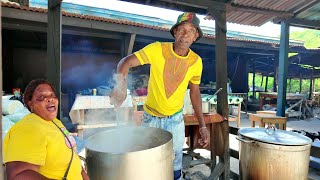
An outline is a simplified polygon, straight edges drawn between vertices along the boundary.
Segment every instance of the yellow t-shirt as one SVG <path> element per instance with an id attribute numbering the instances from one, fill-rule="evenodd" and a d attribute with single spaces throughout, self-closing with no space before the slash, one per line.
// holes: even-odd
<path id="1" fill-rule="evenodd" d="M 170 116 L 181 110 L 183 107 L 185 93 L 190 81 L 194 84 L 200 84 L 202 69 L 202 59 L 190 49 L 188 55 L 184 57 L 177 55 L 173 50 L 173 43 L 165 43 L 155 42 L 134 53 L 139 60 L 141 64 L 150 64 L 150 74 L 147 99 L 144 106 L 144 110 L 151 115 L 162 117 L 163 116 Z"/>
<path id="2" fill-rule="evenodd" d="M 15 161 L 19 161 L 26 162 L 40 166 L 39 173 L 50 179 L 61 179 L 64 175 L 71 158 L 71 151 L 66 144 L 67 142 L 63 134 L 53 122 L 44 120 L 35 114 L 32 113 L 27 115 L 10 129 L 6 136 L 5 135 L 3 153 L 4 163 Z M 82 171 L 81 162 L 76 152 L 74 154 L 67 178 L 69 180 L 82 180 L 81 171 Z M 64 128 L 63 124 L 57 119 L 52 120 L 61 128 Z"/>

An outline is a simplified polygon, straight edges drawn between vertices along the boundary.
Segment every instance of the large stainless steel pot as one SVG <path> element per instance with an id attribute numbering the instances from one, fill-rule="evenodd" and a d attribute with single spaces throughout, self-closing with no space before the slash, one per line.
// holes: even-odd
<path id="1" fill-rule="evenodd" d="M 238 140 L 240 140 L 239 161 L 240 169 L 240 179 L 247 180 L 255 179 L 264 180 L 271 180 L 269 179 L 278 180 L 302 180 L 308 178 L 309 158 L 310 157 L 311 139 L 302 135 L 292 132 L 280 130 L 259 128 L 245 128 L 238 131 Z"/>
<path id="2" fill-rule="evenodd" d="M 174 158 L 172 137 L 171 133 L 161 129 L 156 128 L 136 127 L 124 127 L 105 131 L 97 134 L 91 137 L 87 140 L 86 151 L 86 158 L 88 174 L 91 180 L 149 180 L 173 180 L 173 158 Z"/>

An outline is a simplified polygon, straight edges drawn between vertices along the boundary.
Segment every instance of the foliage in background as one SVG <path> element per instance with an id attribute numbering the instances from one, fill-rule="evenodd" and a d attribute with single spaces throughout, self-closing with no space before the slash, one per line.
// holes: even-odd
<path id="1" fill-rule="evenodd" d="M 290 39 L 299 40 L 305 41 L 304 42 L 304 47 L 308 49 L 317 48 L 319 48 L 320 46 L 320 32 L 319 30 L 305 29 L 304 31 L 300 32 L 301 31 L 291 32 L 290 35 Z"/>
<path id="2" fill-rule="evenodd" d="M 320 32 L 319 30 L 305 29 L 305 30 L 301 32 L 302 31 L 298 31 L 292 32 L 290 34 L 290 39 L 304 41 L 304 47 L 308 49 L 319 48 L 320 46 Z M 289 53 L 288 57 L 289 56 L 290 57 L 295 55 L 299 53 Z"/>
<path id="3" fill-rule="evenodd" d="M 304 41 L 304 47 L 308 49 L 316 48 L 320 48 L 320 31 L 318 30 L 306 29 L 303 31 L 290 32 L 290 39 Z M 291 79 L 291 84 L 289 78 L 287 81 L 287 92 L 295 93 L 299 93 L 300 89 L 300 80 L 301 79 L 297 78 L 295 79 Z M 262 75 L 260 74 L 256 74 L 255 78 L 255 82 L 256 90 L 259 89 L 265 89 L 266 77 L 262 77 Z M 301 93 L 308 93 L 310 89 L 310 79 L 304 79 L 303 78 L 302 83 Z M 273 86 L 274 78 L 269 76 L 268 81 L 267 89 L 269 92 L 273 92 Z M 319 79 L 315 79 L 315 91 L 318 92 L 320 91 L 320 83 Z M 249 87 L 252 87 L 253 82 L 252 81 L 253 77 L 253 73 L 249 73 Z M 289 57 L 298 54 L 296 53 L 289 53 Z M 248 94 L 252 95 L 252 92 Z"/>
<path id="4" fill-rule="evenodd" d="M 296 78 L 297 79 L 291 79 L 291 84 L 289 78 L 287 81 L 287 92 L 294 93 L 299 93 L 300 89 L 300 79 Z M 263 79 L 261 74 L 256 74 L 255 79 L 255 84 L 256 88 L 254 89 L 262 89 L 264 92 L 266 81 L 266 76 L 263 76 Z M 302 83 L 301 93 L 308 93 L 310 88 L 310 80 L 308 79 L 304 79 L 303 78 Z M 274 78 L 269 76 L 268 80 L 267 91 L 269 92 L 273 92 L 273 86 Z M 315 79 L 315 91 L 318 92 L 320 91 L 320 83 L 319 79 Z M 253 85 L 253 73 L 249 73 L 249 87 L 252 87 Z M 248 94 L 252 96 L 252 92 Z M 258 96 L 259 95 L 255 96 L 258 97 Z"/>

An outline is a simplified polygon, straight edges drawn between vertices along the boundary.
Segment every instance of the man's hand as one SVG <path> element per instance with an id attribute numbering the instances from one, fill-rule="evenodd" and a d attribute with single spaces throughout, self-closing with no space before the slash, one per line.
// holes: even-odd
<path id="1" fill-rule="evenodd" d="M 111 93 L 110 96 L 110 103 L 115 106 L 115 108 L 119 107 L 123 103 L 127 96 L 127 91 L 126 89 L 122 90 L 118 88 L 114 88 Z"/>
<path id="2" fill-rule="evenodd" d="M 201 127 L 199 130 L 201 137 L 202 138 L 198 140 L 198 142 L 201 146 L 205 148 L 205 146 L 206 148 L 209 142 L 208 141 L 209 133 L 206 127 Z"/>

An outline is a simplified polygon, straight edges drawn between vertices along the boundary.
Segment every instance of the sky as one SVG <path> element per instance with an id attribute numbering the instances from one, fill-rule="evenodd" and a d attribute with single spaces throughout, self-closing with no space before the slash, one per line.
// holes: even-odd
<path id="1" fill-rule="evenodd" d="M 65 0 L 62 2 L 67 2 L 89 6 L 102 8 L 120 11 L 130 13 L 148 16 L 155 17 L 175 22 L 177 17 L 181 14 L 181 12 L 172 10 L 149 6 L 131 3 L 115 0 Z M 261 35 L 273 37 L 280 37 L 280 25 L 271 23 L 272 22 L 268 22 L 260 27 L 242 25 L 231 23 L 227 23 L 227 29 L 233 31 L 245 32 L 246 33 Z M 210 27 L 214 27 L 214 20 L 204 20 L 204 15 L 198 15 L 200 19 L 200 25 L 205 26 L 203 25 Z M 290 31 L 303 31 L 303 28 L 294 27 L 290 26 Z"/>

